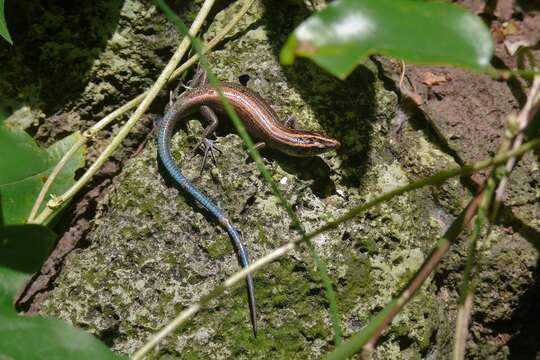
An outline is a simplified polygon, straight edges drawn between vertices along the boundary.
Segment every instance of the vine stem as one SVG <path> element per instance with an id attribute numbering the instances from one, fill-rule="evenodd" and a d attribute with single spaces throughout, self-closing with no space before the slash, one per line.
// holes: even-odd
<path id="1" fill-rule="evenodd" d="M 33 223 L 36 215 L 50 187 L 60 172 L 67 163 L 75 154 L 87 141 L 84 136 L 81 136 L 64 155 L 59 162 L 55 166 L 42 187 L 39 194 L 34 203 L 27 221 L 29 223 Z"/>
<path id="2" fill-rule="evenodd" d="M 273 194 L 278 198 L 280 203 L 286 211 L 293 224 L 294 229 L 304 236 L 306 232 L 300 220 L 283 194 L 269 172 L 266 168 L 244 124 L 240 119 L 232 106 L 224 96 L 218 80 L 212 72 L 205 56 L 201 55 L 200 62 L 201 67 L 207 72 L 209 82 L 216 88 L 219 94 L 220 100 L 226 113 L 230 118 L 242 140 L 246 144 L 248 152 L 254 161 L 258 170 L 270 186 Z M 329 311 L 332 324 L 334 331 L 334 340 L 337 345 L 341 343 L 341 322 L 335 294 L 332 283 L 325 264 L 322 260 L 311 242 L 307 241 L 307 245 L 316 267 L 321 277 L 327 300 L 329 304 Z M 178 17 L 167 5 L 163 0 L 154 0 L 161 8 L 166 15 L 176 24 L 180 31 L 189 36 L 186 27 Z M 190 36 L 194 50 L 200 54 L 203 50 L 198 39 Z"/>
<path id="3" fill-rule="evenodd" d="M 508 153 L 469 165 L 439 172 L 429 177 L 423 178 L 373 199 L 362 205 L 353 208 L 337 219 L 328 223 L 317 229 L 285 244 L 253 262 L 247 267 L 235 273 L 204 296 L 197 302 L 182 312 L 155 334 L 137 351 L 133 355 L 133 360 L 139 360 L 168 335 L 177 329 L 202 309 L 210 301 L 242 281 L 247 275 L 282 257 L 292 250 L 300 243 L 306 242 L 323 233 L 353 218 L 362 212 L 381 203 L 407 192 L 421 188 L 427 185 L 439 184 L 453 177 L 466 175 L 488 167 L 501 164 L 513 156 L 519 156 L 535 148 L 540 148 L 540 139 L 535 139 Z M 440 246 L 435 248 L 435 255 L 446 252 L 448 245 L 444 241 L 440 241 Z M 400 301 L 403 305 L 413 293 L 407 293 Z"/>
<path id="4" fill-rule="evenodd" d="M 485 183 L 486 185 L 479 198 L 480 205 L 476 212 L 476 216 L 473 229 L 470 238 L 462 281 L 460 285 L 460 295 L 455 329 L 454 346 L 452 357 L 453 360 L 460 360 L 464 359 L 466 344 L 468 333 L 468 326 L 473 303 L 475 282 L 473 277 L 478 267 L 478 241 L 481 235 L 481 231 L 483 226 L 487 221 L 489 209 L 491 204 L 495 188 L 495 178 L 492 173 Z"/>
<path id="5" fill-rule="evenodd" d="M 466 264 L 460 291 L 460 296 L 454 341 L 453 360 L 461 360 L 465 358 L 467 335 L 474 300 L 474 273 L 479 263 L 477 252 L 478 240 L 480 236 L 481 227 L 488 222 L 488 235 L 491 228 L 491 224 L 495 223 L 500 206 L 504 200 L 504 196 L 509 174 L 512 172 L 517 162 L 517 157 L 511 157 L 500 167 L 504 169 L 502 176 L 499 168 L 494 168 L 486 181 L 486 186 L 483 193 L 482 202 L 478 210 L 475 223 L 469 245 Z M 525 104 L 517 117 L 509 116 L 506 126 L 505 137 L 500 147 L 499 154 L 520 147 L 524 138 L 524 131 L 529 125 L 540 108 L 540 76 L 534 76 L 529 95 Z"/>
<path id="6" fill-rule="evenodd" d="M 459 360 L 465 358 L 465 353 L 466 343 L 468 332 L 468 326 L 474 298 L 472 289 L 467 292 L 459 307 L 458 314 L 456 321 L 456 327 L 455 334 L 454 347 L 452 357 L 453 360 Z"/>
<path id="7" fill-rule="evenodd" d="M 490 174 L 476 195 L 453 223 L 432 249 L 428 257 L 406 287 L 401 291 L 399 296 L 393 300 L 369 322 L 365 329 L 355 334 L 345 343 L 324 358 L 330 360 L 345 359 L 363 349 L 362 358 L 367 357 L 373 351 L 380 336 L 393 319 L 416 293 L 432 271 L 438 264 L 462 231 L 477 214 L 486 193 L 491 197 L 495 185 L 490 186 L 489 180 L 496 176 L 496 166 L 511 161 L 512 165 L 504 176 L 508 176 L 516 164 L 515 159 L 523 155 L 524 153 L 509 155 L 505 161 L 490 164 L 493 168 Z M 525 125 L 512 133 L 510 144 L 527 129 L 540 107 L 538 103 L 540 99 L 540 87 L 532 87 L 527 99 L 532 99 L 531 106 L 525 106 L 521 111 L 519 116 L 524 116 L 529 120 Z M 468 326 L 468 315 L 472 308 L 464 305 L 461 315 L 461 329 Z M 511 147 L 506 148 L 502 145 L 495 158 L 499 158 L 504 154 L 513 154 Z M 527 144 L 540 143 L 540 138 L 536 138 Z M 540 242 L 533 244 L 540 250 Z M 466 336 L 462 332 L 461 337 Z M 457 351 L 462 351 L 458 347 Z"/>
<path id="8" fill-rule="evenodd" d="M 51 199 L 47 204 L 47 207 L 36 217 L 38 211 L 51 185 L 65 165 L 79 149 L 92 139 L 101 130 L 117 118 L 138 105 L 146 98 L 150 90 L 147 90 L 109 114 L 90 128 L 84 132 L 82 138 L 77 141 L 64 155 L 48 177 L 36 199 L 31 212 L 28 218 L 28 223 L 45 223 L 54 211 L 66 201 L 70 199 L 66 196 L 67 192 L 55 199 Z M 202 52 L 203 54 L 207 53 L 221 42 L 226 35 L 240 20 L 249 9 L 255 0 L 246 0 L 240 10 L 222 30 L 211 41 L 204 45 Z M 199 58 L 199 54 L 195 54 L 175 70 L 166 81 L 169 82 L 177 78 L 197 62 Z M 83 176 L 88 174 L 86 182 L 79 187 L 79 189 L 86 184 L 98 169 L 94 168 L 94 173 L 90 173 L 90 167 Z M 119 132 L 114 138 L 113 142 L 117 141 L 121 142 L 127 134 L 123 138 Z M 204 13 L 204 18 L 208 15 Z"/>
<path id="9" fill-rule="evenodd" d="M 501 148 L 505 151 L 508 149 L 514 149 L 518 147 L 522 144 L 524 137 L 523 131 L 529 124 L 540 109 L 540 75 L 536 75 L 533 79 L 529 97 L 528 97 L 523 109 L 515 120 L 515 129 L 511 129 L 513 124 L 508 124 L 508 129 L 512 138 L 502 144 Z M 493 210 L 491 219 L 494 220 L 497 215 L 500 205 L 504 200 L 504 195 L 508 180 L 508 175 L 503 175 L 495 192 L 494 210 Z M 507 174 L 511 172 L 517 161 L 516 157 L 508 159 L 505 168 Z"/>
<path id="10" fill-rule="evenodd" d="M 156 81 L 148 91 L 142 101 L 126 123 L 115 137 L 90 167 L 73 186 L 60 196 L 52 199 L 44 210 L 35 220 L 36 223 L 43 223 L 53 212 L 58 207 L 70 199 L 84 186 L 88 183 L 93 176 L 101 167 L 110 156 L 119 146 L 123 140 L 129 133 L 133 127 L 139 120 L 165 84 L 189 48 L 190 41 L 188 36 L 184 36 L 180 44 L 161 73 Z M 190 35 L 195 35 L 199 30 L 214 4 L 215 0 L 206 0 L 201 7 L 189 31 Z"/>

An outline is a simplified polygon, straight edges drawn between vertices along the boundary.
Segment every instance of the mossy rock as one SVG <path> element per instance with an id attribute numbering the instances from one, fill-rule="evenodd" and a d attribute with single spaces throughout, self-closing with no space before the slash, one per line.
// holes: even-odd
<path id="1" fill-rule="evenodd" d="M 397 127 L 394 119 L 408 116 L 398 103 L 398 95 L 387 87 L 376 60 L 367 60 L 344 82 L 334 79 L 310 62 L 302 61 L 287 69 L 278 63 L 279 48 L 294 25 L 311 11 L 300 2 L 289 1 L 279 5 L 258 1 L 226 43 L 208 57 L 217 78 L 226 81 L 248 80 L 246 85 L 263 95 L 282 117 L 292 113 L 298 121 L 298 127 L 321 131 L 340 140 L 344 146 L 337 152 L 310 159 L 294 159 L 272 151 L 264 152 L 270 173 L 306 228 L 311 230 L 378 195 L 436 171 L 458 165 L 432 138 L 428 125 L 405 121 Z M 156 147 L 151 141 L 138 157 L 127 161 L 101 203 L 86 240 L 90 245 L 72 252 L 40 312 L 62 318 L 97 335 L 119 353 L 131 354 L 166 323 L 240 268 L 227 236 L 211 217 L 164 179 L 156 161 Z M 397 197 L 314 239 L 313 244 L 328 268 L 336 293 L 343 331 L 346 338 L 361 329 L 405 285 L 433 245 L 471 195 L 457 178 L 439 187 L 423 189 Z M 258 337 L 254 338 L 249 324 L 245 289 L 242 285 L 213 301 L 184 327 L 165 338 L 151 358 L 231 358 L 316 358 L 334 348 L 332 328 L 323 285 L 307 249 L 302 246 L 254 274 L 259 326 Z M 240 229 L 252 259 L 257 259 L 297 236 L 287 215 L 247 155 L 238 136 L 225 127 L 218 132 L 217 144 L 224 154 L 199 177 L 200 157 L 188 160 L 202 128 L 198 121 L 186 121 L 173 138 L 171 150 L 187 177 L 217 203 Z M 459 279 L 447 275 L 458 274 L 463 265 L 463 247 L 457 244 L 445 260 L 441 272 L 435 274 L 390 325 L 373 356 L 380 359 L 443 357 L 451 350 Z M 521 251 L 519 256 L 500 258 L 505 265 L 519 267 L 513 279 L 522 285 L 530 276 L 536 253 L 527 251 L 529 245 L 517 236 Z M 219 12 L 205 36 L 211 38 L 238 8 L 238 3 Z M 501 229 L 495 228 L 501 242 L 509 241 Z M 496 264 L 488 271 L 498 274 L 505 269 Z M 493 287 L 502 285 L 502 278 L 494 274 Z M 487 300 L 481 293 L 477 303 L 482 304 Z M 148 31 L 158 37 L 157 27 Z"/>

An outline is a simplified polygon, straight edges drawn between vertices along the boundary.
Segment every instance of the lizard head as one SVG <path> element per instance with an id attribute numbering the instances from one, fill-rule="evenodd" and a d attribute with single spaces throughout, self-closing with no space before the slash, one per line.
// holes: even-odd
<path id="1" fill-rule="evenodd" d="M 287 146 L 279 149 L 290 155 L 300 157 L 314 156 L 325 152 L 337 149 L 340 147 L 340 142 L 337 140 L 316 132 L 306 131 L 301 131 L 297 130 L 295 136 L 289 138 Z"/>

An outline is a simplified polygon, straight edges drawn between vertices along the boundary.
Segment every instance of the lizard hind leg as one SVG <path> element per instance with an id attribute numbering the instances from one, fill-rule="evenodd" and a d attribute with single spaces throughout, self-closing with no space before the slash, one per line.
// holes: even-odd
<path id="1" fill-rule="evenodd" d="M 194 153 L 198 149 L 202 150 L 204 154 L 203 160 L 199 174 L 199 176 L 201 175 L 205 165 L 208 158 L 208 154 L 210 154 L 215 166 L 217 163 L 215 154 L 215 150 L 221 154 L 223 152 L 214 144 L 214 140 L 209 139 L 215 132 L 217 128 L 219 123 L 218 118 L 214 111 L 209 107 L 204 105 L 199 108 L 200 114 L 208 121 L 208 125 L 205 128 L 201 139 L 194 148 Z"/>

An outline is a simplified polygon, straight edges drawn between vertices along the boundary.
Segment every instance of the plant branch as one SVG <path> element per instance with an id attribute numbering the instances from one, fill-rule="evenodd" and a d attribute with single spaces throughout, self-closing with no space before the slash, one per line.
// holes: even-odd
<path id="1" fill-rule="evenodd" d="M 118 117 L 135 107 L 143 101 L 148 94 L 147 90 L 109 114 L 83 133 L 83 137 L 69 149 L 56 166 L 48 177 L 39 194 L 34 204 L 29 218 L 28 223 L 44 223 L 57 207 L 57 203 L 53 201 L 48 202 L 49 211 L 40 213 L 39 220 L 34 219 L 51 185 L 65 165 L 77 151 L 81 147 L 90 140 L 101 130 L 108 125 Z M 244 4 L 238 13 L 231 20 L 211 41 L 204 45 L 202 53 L 207 53 L 216 46 L 237 23 L 253 4 L 254 0 L 246 0 Z M 198 53 L 190 58 L 173 72 L 167 81 L 169 82 L 177 78 L 197 62 L 199 58 Z M 118 133 L 115 138 L 119 137 Z"/>
<path id="2" fill-rule="evenodd" d="M 462 282 L 460 286 L 460 294 L 456 324 L 453 355 L 453 360 L 464 360 L 466 340 L 468 335 L 468 326 L 474 298 L 474 281 L 473 277 L 477 270 L 478 259 L 477 254 L 478 241 L 480 237 L 482 228 L 488 221 L 488 213 L 491 205 L 496 184 L 494 173 L 493 171 L 486 183 L 485 189 L 479 197 L 480 201 L 480 205 L 475 218 L 473 231 L 469 240 L 466 262 Z"/>
<path id="3" fill-rule="evenodd" d="M 420 179 L 409 184 L 386 193 L 362 205 L 355 207 L 340 217 L 327 223 L 318 229 L 308 234 L 310 238 L 331 229 L 335 228 L 340 224 L 356 216 L 367 209 L 386 201 L 394 197 L 419 188 L 429 185 L 435 185 L 455 176 L 461 176 L 475 172 L 479 170 L 503 163 L 512 156 L 520 156 L 529 151 L 540 146 L 540 137 L 523 145 L 517 149 L 490 159 L 483 160 L 470 165 L 466 165 L 452 169 L 440 171 L 431 176 Z"/>
<path id="4" fill-rule="evenodd" d="M 453 222 L 445 233 L 435 244 L 427 258 L 405 288 L 401 291 L 399 295 L 386 305 L 384 309 L 377 314 L 372 319 L 364 329 L 354 335 L 346 342 L 341 346 L 337 347 L 333 352 L 323 358 L 329 360 L 344 359 L 353 355 L 363 349 L 363 357 L 367 357 L 374 349 L 378 340 L 382 333 L 399 312 L 412 298 L 420 288 L 424 282 L 446 253 L 451 245 L 476 214 L 483 193 L 482 189 L 479 195 L 472 199 L 467 206 Z"/>
<path id="5" fill-rule="evenodd" d="M 295 229 L 299 232 L 301 236 L 305 235 L 305 230 L 298 217 L 270 174 L 266 168 L 263 161 L 243 123 L 238 116 L 229 101 L 224 96 L 219 81 L 212 72 L 208 65 L 207 60 L 204 55 L 200 57 L 200 64 L 207 73 L 209 81 L 218 91 L 224 110 L 233 123 L 238 133 L 246 145 L 248 152 L 254 161 L 258 169 L 270 186 L 273 193 L 279 200 L 281 204 L 285 209 L 293 224 Z M 330 307 L 330 315 L 334 331 L 334 338 L 336 343 L 341 343 L 341 330 L 340 317 L 338 313 L 336 299 L 331 280 L 326 267 L 324 263 L 317 253 L 315 247 L 307 240 L 308 247 L 317 269 L 321 277 L 325 291 L 325 295 Z M 168 7 L 162 0 L 154 0 L 162 9 L 165 14 L 174 22 L 180 31 L 186 34 L 190 39 L 194 48 L 198 54 L 202 54 L 202 48 L 198 39 L 187 34 L 185 25 L 182 22 Z"/>
<path id="6" fill-rule="evenodd" d="M 126 123 L 112 141 L 99 156 L 97 159 L 75 184 L 62 195 L 50 201 L 45 209 L 34 221 L 38 223 L 43 223 L 53 213 L 54 209 L 70 199 L 83 187 L 88 183 L 93 176 L 101 167 L 109 157 L 119 146 L 125 137 L 128 135 L 132 128 L 139 120 L 157 95 L 177 66 L 189 48 L 190 42 L 189 37 L 185 36 L 158 78 L 151 88 L 147 91 L 146 95 L 142 101 Z M 216 0 L 206 0 L 201 7 L 191 27 L 189 33 L 195 35 L 201 27 L 215 1 Z"/>
<path id="7" fill-rule="evenodd" d="M 327 358 L 332 359 L 343 359 L 354 354 L 363 349 L 365 357 L 374 349 L 378 340 L 382 333 L 405 304 L 412 298 L 428 276 L 438 264 L 449 248 L 451 243 L 455 241 L 464 227 L 468 225 L 472 219 L 476 215 L 480 205 L 486 194 L 486 186 L 490 185 L 489 180 L 498 175 L 495 168 L 488 177 L 482 188 L 461 214 L 452 224 L 449 229 L 436 245 L 408 285 L 400 294 L 398 298 L 393 300 L 378 314 L 368 324 L 365 329 L 354 335 L 345 343 L 334 350 Z M 532 119 L 531 113 L 535 106 L 534 101 L 540 101 L 538 93 L 540 87 L 532 87 L 528 98 L 531 105 L 523 108 L 519 115 Z M 509 142 L 513 144 L 515 139 L 519 138 L 530 123 L 528 121 L 524 127 L 519 127 L 517 131 L 513 132 L 513 139 Z M 505 176 L 511 172 L 516 162 L 511 160 L 517 158 L 523 154 L 515 154 L 508 157 L 505 162 L 512 162 L 512 166 Z M 507 151 L 503 145 L 496 158 L 504 154 L 510 154 L 514 151 Z M 490 197 L 495 185 L 487 188 Z M 539 137 L 530 142 L 540 141 Z M 465 311 L 462 316 L 469 316 Z M 490 165 L 496 167 L 500 163 Z M 470 296 L 465 293 L 465 299 Z M 535 244 L 538 248 L 539 244 Z"/>
<path id="8" fill-rule="evenodd" d="M 224 283 L 217 286 L 208 294 L 182 312 L 157 333 L 153 335 L 147 343 L 132 356 L 134 360 L 140 359 L 163 339 L 181 326 L 203 308 L 206 303 L 220 295 L 240 282 L 248 275 L 292 251 L 298 244 L 312 239 L 316 236 L 337 226 L 353 218 L 362 212 L 383 202 L 410 191 L 429 185 L 439 184 L 455 176 L 462 176 L 492 166 L 502 164 L 509 158 L 513 156 L 518 156 L 535 148 L 540 148 L 540 139 L 536 139 L 525 144 L 513 151 L 496 157 L 458 168 L 439 172 L 429 177 L 418 180 L 395 190 L 384 194 L 364 204 L 352 209 L 329 225 L 325 225 L 276 249 L 270 253 L 256 260 L 247 267 L 230 276 Z M 442 237 L 433 251 L 436 259 L 442 257 L 450 244 Z M 456 220 L 447 233 L 457 226 Z M 386 307 L 377 317 L 383 317 Z M 391 304 L 396 304 L 398 300 L 393 300 Z M 405 297 L 400 301 L 406 301 Z M 463 210 L 462 215 L 467 212 Z"/>
<path id="9" fill-rule="evenodd" d="M 81 136 L 71 147 L 64 155 L 54 168 L 47 178 L 36 199 L 32 208 L 29 216 L 27 222 L 32 224 L 34 219 L 50 187 L 60 172 L 67 163 L 84 144 L 86 140 L 84 136 Z"/>
<path id="10" fill-rule="evenodd" d="M 488 223 L 486 234 L 490 234 L 490 229 L 496 218 L 500 206 L 504 200 L 504 194 L 508 179 L 508 175 L 512 172 L 518 157 L 510 157 L 505 165 L 494 169 L 486 180 L 486 187 L 482 197 L 481 206 L 479 207 L 469 245 L 466 264 L 460 289 L 460 295 L 454 343 L 453 360 L 461 360 L 465 358 L 466 342 L 470 317 L 474 300 L 474 281 L 473 277 L 478 263 L 477 246 L 483 225 Z M 537 112 L 540 103 L 538 95 L 540 88 L 540 76 L 534 76 L 527 101 L 517 117 L 510 115 L 506 125 L 505 138 L 500 146 L 499 153 L 503 153 L 521 146 L 524 136 L 523 131 L 527 128 Z M 499 177 L 501 167 L 504 167 L 503 175 Z M 493 201 L 494 207 L 490 208 Z M 487 219 L 491 218 L 490 224 Z"/>
<path id="11" fill-rule="evenodd" d="M 515 149 L 522 145 L 524 137 L 523 131 L 527 128 L 534 117 L 540 110 L 540 74 L 534 77 L 530 92 L 526 103 L 516 119 L 510 118 L 507 126 L 507 130 L 510 134 L 510 139 L 504 141 L 501 147 L 501 151 L 507 151 L 507 149 Z M 513 157 L 507 160 L 505 168 L 506 174 L 502 177 L 496 190 L 494 209 L 492 212 L 492 222 L 496 218 L 500 206 L 504 200 L 504 195 L 508 180 L 508 175 L 513 169 L 517 161 L 517 157 Z"/>

